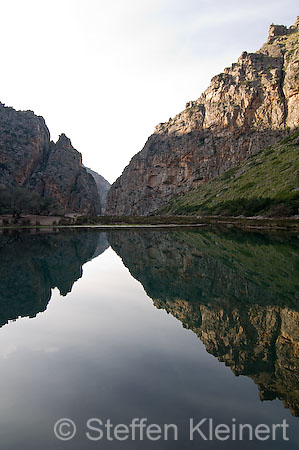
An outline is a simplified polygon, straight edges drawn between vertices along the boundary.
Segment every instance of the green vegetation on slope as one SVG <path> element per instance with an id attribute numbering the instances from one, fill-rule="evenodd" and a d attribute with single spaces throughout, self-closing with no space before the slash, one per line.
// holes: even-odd
<path id="1" fill-rule="evenodd" d="M 299 165 L 298 151 L 299 147 L 299 131 L 285 139 L 279 144 L 264 150 L 249 158 L 240 165 L 227 171 L 222 175 L 187 193 L 176 196 L 157 211 L 157 215 L 222 215 L 231 216 L 242 215 L 246 216 L 265 215 L 270 217 L 281 216 L 290 216 L 298 214 L 299 208 L 299 185 L 298 181 Z"/>

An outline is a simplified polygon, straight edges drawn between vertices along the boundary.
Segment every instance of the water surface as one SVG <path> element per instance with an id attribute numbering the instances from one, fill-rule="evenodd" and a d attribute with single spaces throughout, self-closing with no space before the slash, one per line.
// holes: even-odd
<path id="1" fill-rule="evenodd" d="M 1 448 L 11 450 L 91 449 L 95 448 L 116 449 L 228 449 L 233 448 L 298 449 L 299 382 L 298 241 L 297 236 L 210 230 L 166 231 L 111 231 L 107 233 L 79 230 L 59 233 L 8 233 L 0 236 L 1 284 L 0 288 Z M 145 418 L 153 424 L 177 424 L 178 440 L 163 440 L 89 441 L 86 436 L 88 418 L 110 419 L 113 424 L 130 424 L 134 418 Z M 279 432 L 275 441 L 227 441 L 205 441 L 199 436 L 190 442 L 189 425 L 191 417 L 196 424 L 203 418 L 210 418 L 217 424 L 248 423 L 252 425 L 288 423 L 287 442 Z M 59 441 L 52 430 L 59 418 L 71 418 L 77 425 L 77 435 L 70 441 Z"/>

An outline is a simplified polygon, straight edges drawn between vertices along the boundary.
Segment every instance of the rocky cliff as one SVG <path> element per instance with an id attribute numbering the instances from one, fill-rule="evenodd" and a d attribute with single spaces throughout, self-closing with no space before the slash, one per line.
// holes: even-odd
<path id="1" fill-rule="evenodd" d="M 216 177 L 196 189 L 192 189 L 186 193 L 175 196 L 155 212 L 159 216 L 190 215 L 201 216 L 205 215 L 216 216 L 222 215 L 227 216 L 238 216 L 242 215 L 249 216 L 260 215 L 273 217 L 282 216 L 286 217 L 295 216 L 299 213 L 299 160 L 298 156 L 299 142 L 299 132 L 297 131 L 286 138 L 280 143 L 268 148 L 249 158 L 239 165 Z"/>
<path id="2" fill-rule="evenodd" d="M 101 206 L 102 214 L 105 212 L 107 194 L 111 186 L 109 182 L 102 176 L 96 172 L 91 169 L 84 166 L 87 172 L 92 175 L 96 183 Z"/>
<path id="3" fill-rule="evenodd" d="M 299 304 L 296 262 L 298 251 L 298 239 L 294 236 L 279 237 L 248 233 L 215 233 L 207 231 L 197 232 L 131 232 L 108 232 L 108 239 L 112 247 L 120 256 L 132 275 L 141 282 L 146 292 L 153 300 L 155 307 L 164 309 L 182 322 L 183 326 L 197 334 L 206 347 L 207 351 L 229 366 L 235 375 L 245 375 L 252 378 L 258 387 L 261 400 L 281 399 L 294 415 L 299 415 L 299 397 L 298 393 L 299 377 L 299 336 L 298 332 L 299 316 Z"/>
<path id="4" fill-rule="evenodd" d="M 35 115 L 32 111 L 18 111 L 0 104 L 0 188 L 3 193 L 2 197 L 8 195 L 7 200 L 8 213 L 15 196 L 21 196 L 23 191 L 27 193 L 30 200 L 30 193 L 40 199 L 48 199 L 47 208 L 52 212 L 60 213 L 99 214 L 101 210 L 97 189 L 94 179 L 82 166 L 82 155 L 72 147 L 71 142 L 63 133 L 57 143 L 51 142 L 48 129 L 43 118 Z M 42 205 L 35 205 L 36 209 Z"/>
<path id="5" fill-rule="evenodd" d="M 111 187 L 107 200 L 106 213 L 114 215 L 147 215 L 166 203 L 173 195 L 185 192 L 202 184 L 237 165 L 249 156 L 279 141 L 299 126 L 299 17 L 291 28 L 271 24 L 267 42 L 255 53 L 243 52 L 238 61 L 211 80 L 211 84 L 198 100 L 187 103 L 185 110 L 166 123 L 159 124 L 141 152 L 134 156 L 122 174 Z"/>

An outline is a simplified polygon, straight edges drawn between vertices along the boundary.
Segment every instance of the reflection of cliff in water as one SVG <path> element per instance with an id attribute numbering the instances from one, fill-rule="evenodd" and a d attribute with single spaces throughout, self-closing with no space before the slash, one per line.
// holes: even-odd
<path id="1" fill-rule="evenodd" d="M 34 317 L 38 313 L 45 310 L 51 297 L 51 290 L 57 287 L 63 296 L 70 292 L 75 281 L 82 277 L 82 266 L 89 260 L 101 254 L 108 246 L 105 233 L 79 231 L 43 234 L 15 233 L 0 236 L 0 280 L 0 327 L 10 320 L 25 316 Z"/>
<path id="2" fill-rule="evenodd" d="M 142 283 L 147 293 L 154 301 L 156 307 L 164 309 L 180 320 L 184 327 L 191 329 L 200 337 L 209 352 L 225 363 L 237 375 L 245 375 L 251 377 L 258 386 L 261 400 L 281 399 L 294 415 L 299 415 L 299 316 L 298 279 L 297 275 L 298 239 L 292 236 L 279 237 L 248 233 L 231 232 L 215 233 L 208 231 L 168 232 L 117 232 L 109 233 L 108 238 L 112 247 L 121 257 L 133 276 Z"/>

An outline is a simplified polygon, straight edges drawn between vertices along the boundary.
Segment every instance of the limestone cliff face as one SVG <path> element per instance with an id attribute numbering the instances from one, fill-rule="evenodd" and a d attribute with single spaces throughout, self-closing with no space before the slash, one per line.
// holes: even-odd
<path id="1" fill-rule="evenodd" d="M 62 213 L 73 212 L 83 214 L 100 214 L 100 203 L 94 178 L 82 167 L 82 158 L 80 153 L 72 147 L 70 140 L 63 133 L 56 144 L 51 142 L 49 132 L 43 118 L 36 116 L 32 111 L 17 111 L 0 104 L 0 187 L 6 189 L 18 186 L 38 194 L 42 198 L 52 199 L 55 204 L 55 212 Z"/>
<path id="2" fill-rule="evenodd" d="M 109 182 L 102 176 L 96 172 L 89 168 L 85 167 L 86 171 L 93 176 L 94 180 L 95 180 L 98 191 L 98 193 L 100 200 L 102 215 L 105 211 L 107 194 L 111 186 Z"/>
<path id="3" fill-rule="evenodd" d="M 207 351 L 229 366 L 235 375 L 245 375 L 251 377 L 258 387 L 261 400 L 281 399 L 294 415 L 299 415 L 299 397 L 298 393 L 299 377 L 299 299 L 297 291 L 296 258 L 298 243 L 295 237 L 278 238 L 270 236 L 240 233 L 185 232 L 131 232 L 112 232 L 108 234 L 108 239 L 112 247 L 120 256 L 132 275 L 141 282 L 146 292 L 153 300 L 155 307 L 164 309 L 182 322 L 183 326 L 197 334 L 206 347 Z"/>
<path id="4" fill-rule="evenodd" d="M 209 87 L 198 100 L 187 103 L 185 110 L 166 123 L 159 124 L 141 152 L 134 156 L 122 174 L 112 186 L 108 195 L 106 213 L 117 215 L 147 215 L 169 200 L 172 196 L 196 187 L 243 161 L 245 158 L 278 141 L 291 130 L 299 127 L 299 19 L 290 29 L 283 26 L 271 25 L 267 43 L 256 53 L 243 53 L 237 62 L 212 79 Z"/>
<path id="5" fill-rule="evenodd" d="M 19 112 L 0 104 L 0 182 L 2 186 L 9 186 L 13 183 L 24 185 L 48 155 L 49 151 L 50 135 L 45 123 L 42 117 L 35 116 L 33 112 L 29 111 Z"/>

